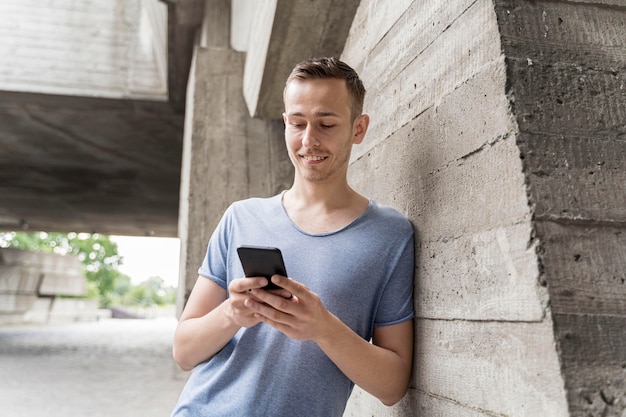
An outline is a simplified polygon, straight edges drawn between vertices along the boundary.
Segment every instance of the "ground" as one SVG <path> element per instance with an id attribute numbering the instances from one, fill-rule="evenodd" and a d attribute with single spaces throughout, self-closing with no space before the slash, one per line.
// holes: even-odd
<path id="1" fill-rule="evenodd" d="M 2 415 L 26 417 L 65 417 L 70 416 L 93 417 L 136 417 L 140 416 L 163 417 L 169 416 L 188 375 L 177 368 L 171 357 L 172 336 L 176 323 L 175 317 L 135 320 L 106 319 L 101 321 L 58 324 L 43 326 L 14 326 L 0 327 L 0 398 Z"/>

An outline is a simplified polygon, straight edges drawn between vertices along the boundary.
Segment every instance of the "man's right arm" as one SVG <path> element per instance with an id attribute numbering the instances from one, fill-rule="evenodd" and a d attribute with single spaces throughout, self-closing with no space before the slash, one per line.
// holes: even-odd
<path id="1" fill-rule="evenodd" d="M 257 278 L 244 278 L 232 281 L 229 298 L 225 289 L 209 279 L 199 275 L 181 316 L 174 335 L 173 352 L 173 358 L 180 368 L 186 371 L 191 370 L 198 364 L 209 359 L 223 348 L 232 338 L 241 327 L 251 327 L 259 323 L 259 319 L 255 318 L 252 311 L 243 305 L 245 300 L 251 296 L 247 289 L 254 288 L 260 288 L 266 284 L 268 280 Z"/>

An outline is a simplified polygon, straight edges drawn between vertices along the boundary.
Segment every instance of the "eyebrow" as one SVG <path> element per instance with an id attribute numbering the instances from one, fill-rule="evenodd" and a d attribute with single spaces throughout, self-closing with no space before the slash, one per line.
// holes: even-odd
<path id="1" fill-rule="evenodd" d="M 338 113 L 333 112 L 329 112 L 321 111 L 315 113 L 314 116 L 319 117 L 325 117 L 330 116 L 335 117 L 339 117 Z M 285 115 L 289 116 L 304 117 L 306 116 L 303 113 L 299 112 L 292 112 Z"/>

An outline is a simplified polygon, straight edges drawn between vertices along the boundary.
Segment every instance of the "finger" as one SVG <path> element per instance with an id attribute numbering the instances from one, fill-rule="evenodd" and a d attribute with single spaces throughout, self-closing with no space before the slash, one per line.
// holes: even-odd
<path id="1" fill-rule="evenodd" d="M 253 277 L 249 278 L 246 277 L 233 280 L 230 286 L 231 291 L 240 292 L 248 292 L 256 288 L 262 288 L 268 284 L 268 280 L 263 277 Z"/>
<path id="2" fill-rule="evenodd" d="M 274 325 L 278 323 L 282 322 L 288 318 L 289 314 L 275 308 L 270 304 L 262 300 L 249 299 L 245 301 L 244 305 L 253 312 L 255 317 L 269 324 Z M 258 292 L 264 292 L 263 290 Z M 253 290 L 254 292 L 258 290 Z"/>
<path id="3" fill-rule="evenodd" d="M 292 295 L 297 296 L 301 295 L 307 291 L 306 286 L 290 278 L 279 275 L 274 275 L 270 278 L 272 282 L 277 285 L 291 293 Z"/>
<path id="4" fill-rule="evenodd" d="M 285 292 L 281 294 L 260 289 L 253 289 L 251 292 L 254 298 L 270 307 L 275 310 L 281 311 L 290 314 L 292 313 L 291 306 L 298 303 L 298 298 L 294 296 L 290 293 L 284 289 Z M 291 294 L 287 297 L 281 295 L 287 293 Z"/>
<path id="5" fill-rule="evenodd" d="M 292 298 L 295 296 L 290 292 L 284 289 L 280 288 L 281 289 L 276 289 L 268 290 L 268 292 L 282 297 L 287 299 Z"/>
<path id="6" fill-rule="evenodd" d="M 295 338 L 296 333 L 294 333 L 294 316 L 286 312 L 276 309 L 265 303 L 248 299 L 246 302 L 246 307 L 252 311 L 255 319 L 268 325 L 290 337 Z M 291 298 L 288 302 L 293 302 Z"/>

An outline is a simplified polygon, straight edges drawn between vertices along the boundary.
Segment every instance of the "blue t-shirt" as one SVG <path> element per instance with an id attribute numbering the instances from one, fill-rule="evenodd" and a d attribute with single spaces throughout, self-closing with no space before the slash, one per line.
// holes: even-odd
<path id="1" fill-rule="evenodd" d="M 393 209 L 371 201 L 363 214 L 348 225 L 334 232 L 312 235 L 297 227 L 286 214 L 281 194 L 270 198 L 255 198 L 233 203 L 225 213 L 209 242 L 207 254 L 198 273 L 226 289 L 231 281 L 244 276 L 236 249 L 240 245 L 273 246 L 281 249 L 289 277 L 304 284 L 320 297 L 327 309 L 368 342 L 375 327 L 399 323 L 413 318 L 413 281 L 414 259 L 413 228 L 406 218 Z M 172 416 L 201 417 L 246 417 L 341 416 L 353 387 L 352 383 L 314 342 L 293 340 L 263 322 L 253 327 L 240 329 L 227 345 L 212 358 L 196 366 L 181 394 Z"/>

